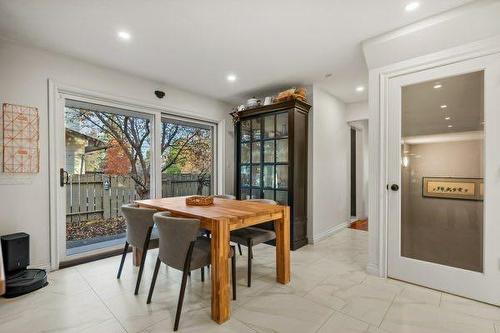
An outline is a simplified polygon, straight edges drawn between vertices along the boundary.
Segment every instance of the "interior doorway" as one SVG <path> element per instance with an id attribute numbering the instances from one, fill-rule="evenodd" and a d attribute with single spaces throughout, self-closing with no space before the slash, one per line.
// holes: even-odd
<path id="1" fill-rule="evenodd" d="M 367 217 L 368 211 L 368 127 L 368 119 L 349 122 L 351 127 L 350 134 L 350 207 L 351 223 L 350 227 L 354 229 L 368 231 L 368 221 Z"/>
<path id="2" fill-rule="evenodd" d="M 353 128 L 351 128 L 350 133 L 350 174 L 351 172 L 350 179 L 350 202 L 351 200 L 350 207 L 350 211 L 351 217 L 357 218 L 356 201 L 356 172 L 356 157 L 357 153 L 356 146 L 356 130 Z"/>

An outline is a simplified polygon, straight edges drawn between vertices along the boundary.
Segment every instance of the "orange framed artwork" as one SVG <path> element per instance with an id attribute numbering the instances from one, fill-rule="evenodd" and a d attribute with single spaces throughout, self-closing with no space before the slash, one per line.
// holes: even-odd
<path id="1" fill-rule="evenodd" d="M 3 137 L 2 136 L 3 173 L 39 173 L 39 118 L 38 109 L 34 107 L 3 103 L 2 107 Z"/>

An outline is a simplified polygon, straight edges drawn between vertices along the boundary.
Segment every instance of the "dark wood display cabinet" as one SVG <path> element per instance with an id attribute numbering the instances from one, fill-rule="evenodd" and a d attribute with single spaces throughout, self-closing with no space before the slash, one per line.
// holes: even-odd
<path id="1" fill-rule="evenodd" d="M 281 204 L 290 206 L 291 249 L 295 250 L 307 244 L 307 177 L 308 113 L 311 106 L 303 101 L 291 100 L 240 112 L 233 114 L 235 118 L 236 148 L 236 195 L 238 199 L 262 198 L 275 200 Z"/>

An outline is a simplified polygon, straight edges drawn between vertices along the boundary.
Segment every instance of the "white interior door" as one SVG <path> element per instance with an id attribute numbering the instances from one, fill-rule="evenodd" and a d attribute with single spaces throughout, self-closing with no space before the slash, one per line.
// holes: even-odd
<path id="1" fill-rule="evenodd" d="M 389 113 L 387 118 L 388 235 L 388 276 L 413 283 L 493 304 L 500 305 L 500 154 L 498 150 L 500 143 L 500 55 L 496 54 L 458 63 L 452 64 L 389 79 Z"/>

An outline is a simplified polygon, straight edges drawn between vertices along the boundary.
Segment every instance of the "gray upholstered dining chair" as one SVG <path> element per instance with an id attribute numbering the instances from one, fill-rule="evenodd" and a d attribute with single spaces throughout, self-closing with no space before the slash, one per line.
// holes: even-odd
<path id="1" fill-rule="evenodd" d="M 179 323 L 188 275 L 193 270 L 204 267 L 210 264 L 211 260 L 211 242 L 210 238 L 199 236 L 200 221 L 196 219 L 171 217 L 163 212 L 154 214 L 153 218 L 157 226 L 159 234 L 159 251 L 147 300 L 147 304 L 150 304 L 155 285 L 156 280 L 161 262 L 165 263 L 166 265 L 179 270 L 183 272 L 174 326 L 174 331 L 177 331 Z M 232 284 L 233 292 L 233 300 L 236 300 L 236 281 L 235 277 L 236 269 L 236 257 L 234 251 L 234 247 L 231 247 L 230 255 L 231 259 Z"/>
<path id="2" fill-rule="evenodd" d="M 213 195 L 214 198 L 218 198 L 225 199 L 234 200 L 237 198 L 234 195 L 224 194 L 220 195 Z"/>
<path id="3" fill-rule="evenodd" d="M 126 204 L 121 207 L 121 210 L 125 218 L 127 227 L 126 230 L 126 240 L 119 268 L 117 275 L 117 279 L 120 279 L 125 259 L 128 251 L 129 245 L 139 248 L 142 248 L 142 255 L 134 294 L 137 296 L 144 268 L 147 252 L 149 245 L 150 239 L 154 239 L 158 238 L 157 231 L 153 232 L 154 221 L 153 220 L 153 216 L 157 211 L 153 209 L 141 208 L 135 204 Z"/>
<path id="4" fill-rule="evenodd" d="M 252 266 L 253 252 L 252 247 L 259 244 L 272 240 L 276 238 L 276 233 L 272 230 L 265 229 L 257 226 L 248 227 L 231 231 L 230 240 L 238 245 L 240 255 L 242 254 L 241 245 L 248 246 L 248 256 L 247 279 L 247 286 L 251 288 L 251 278 Z M 279 204 L 275 201 L 267 199 L 250 199 L 245 201 L 250 201 L 263 203 L 275 205 Z"/>

